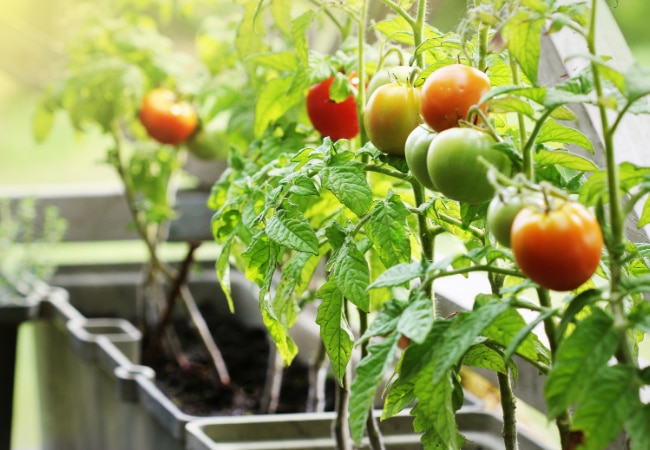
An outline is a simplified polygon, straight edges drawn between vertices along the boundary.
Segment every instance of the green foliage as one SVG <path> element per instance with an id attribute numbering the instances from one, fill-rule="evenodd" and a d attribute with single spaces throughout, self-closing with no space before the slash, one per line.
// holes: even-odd
<path id="1" fill-rule="evenodd" d="M 231 270 L 237 269 L 258 286 L 262 318 L 285 363 L 290 363 L 299 351 L 290 333 L 306 304 L 316 303 L 319 333 L 340 387 L 350 387 L 350 434 L 359 443 L 379 390 L 384 387 L 384 419 L 409 408 L 425 449 L 460 448 L 464 441 L 453 418 L 462 402 L 460 367 L 469 365 L 516 377 L 515 354 L 548 376 L 545 391 L 549 418 L 573 418 L 570 429 L 586 438 L 582 448 L 603 449 L 623 428 L 631 434 L 633 448 L 644 448 L 647 438 L 641 429 L 649 410 L 638 398 L 639 387 L 650 382 L 635 365 L 638 340 L 650 327 L 650 310 L 641 298 L 650 289 L 648 244 L 628 242 L 623 233 L 625 220 L 641 205 L 640 225 L 650 224 L 650 169 L 613 158 L 613 136 L 625 115 L 650 113 L 646 99 L 650 86 L 647 70 L 633 66 L 621 72 L 604 56 L 586 53 L 584 67 L 554 83 L 540 84 L 541 35 L 568 27 L 587 42 L 594 37 L 589 4 L 581 2 L 478 0 L 471 3 L 457 31 L 443 32 L 423 22 L 425 2 L 383 2 L 389 12 L 372 23 L 372 36 L 362 21 L 367 2 L 318 2 L 242 0 L 200 22 L 194 38 L 196 54 L 179 51 L 174 40 L 160 33 L 177 16 L 207 6 L 201 2 L 183 1 L 174 8 L 162 0 L 141 0 L 111 20 L 91 23 L 70 49 L 66 78 L 51 85 L 33 119 L 34 135 L 46 139 L 56 112 L 63 109 L 79 131 L 96 126 L 116 143 L 108 156 L 122 177 L 145 236 L 157 236 L 163 223 L 173 217 L 173 177 L 182 170 L 184 149 L 151 144 L 137 120 L 139 103 L 146 90 L 163 84 L 190 100 L 200 114 L 203 130 L 216 129 L 229 166 L 213 186 L 208 205 L 214 212 L 210 230 L 221 248 L 215 267 L 231 309 L 235 306 L 230 284 Z M 519 272 L 512 250 L 498 246 L 485 224 L 487 205 L 467 205 L 423 189 L 411 175 L 404 159 L 381 154 L 362 132 L 358 139 L 334 141 L 315 132 L 303 106 L 309 86 L 334 75 L 330 96 L 333 102 L 354 95 L 362 116 L 366 77 L 395 59 L 417 67 L 413 82 L 419 87 L 436 68 L 459 62 L 485 70 L 493 87 L 481 101 L 487 113 L 472 125 L 495 136 L 495 148 L 507 155 L 518 173 L 510 178 L 490 167 L 490 180 L 499 190 L 508 187 L 543 197 L 548 205 L 574 197 L 596 211 L 606 240 L 597 288 L 593 282 L 565 295 L 563 304 L 550 304 L 549 295 Z M 453 276 L 470 284 L 474 275 L 488 282 L 491 290 L 469 299 L 474 307 L 443 318 L 437 315 L 436 280 Z M 594 141 L 580 130 L 575 105 L 586 105 L 602 115 L 603 139 Z M 334 34 L 333 48 L 317 49 L 313 36 Z M 456 244 L 445 255 L 436 248 L 440 235 Z M 542 323 L 550 348 L 534 332 Z M 607 167 L 599 167 L 592 155 L 604 153 Z M 349 80 L 353 72 L 365 81 L 355 88 Z M 141 13 L 156 10 L 161 24 Z M 410 345 L 400 350 L 400 339 L 407 337 Z M 351 357 L 360 346 L 361 361 Z"/>

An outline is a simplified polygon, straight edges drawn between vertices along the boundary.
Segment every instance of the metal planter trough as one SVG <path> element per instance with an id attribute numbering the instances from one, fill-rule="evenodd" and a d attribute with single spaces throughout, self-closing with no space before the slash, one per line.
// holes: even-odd
<path id="1" fill-rule="evenodd" d="M 335 413 L 296 414 L 250 417 L 229 417 L 197 420 L 187 424 L 187 450 L 329 450 L 336 447 L 332 433 L 332 424 L 335 418 Z M 469 450 L 503 450 L 503 441 L 501 435 L 502 421 L 500 417 L 473 406 L 464 407 L 457 413 L 456 419 L 461 432 L 468 440 L 462 449 Z M 421 450 L 420 436 L 413 432 L 413 417 L 406 415 L 401 415 L 379 422 L 387 450 Z M 549 450 L 552 449 L 538 442 L 525 433 L 519 432 L 519 445 L 521 450 Z M 367 449 L 369 445 L 365 441 L 360 448 Z"/>

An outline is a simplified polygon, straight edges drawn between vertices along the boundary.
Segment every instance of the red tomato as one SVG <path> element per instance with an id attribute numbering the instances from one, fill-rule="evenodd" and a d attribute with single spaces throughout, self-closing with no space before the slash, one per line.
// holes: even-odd
<path id="1" fill-rule="evenodd" d="M 482 96 L 490 90 L 490 83 L 486 74 L 472 67 L 460 64 L 453 64 L 434 71 L 426 80 L 422 87 L 421 111 L 425 122 L 435 130 L 439 132 L 452 127 L 457 127 L 460 120 L 467 120 L 468 112 L 472 106 L 477 105 Z"/>
<path id="2" fill-rule="evenodd" d="M 334 141 L 341 139 L 351 139 L 355 137 L 359 134 L 359 121 L 355 97 L 351 94 L 343 101 L 338 103 L 333 101 L 330 97 L 330 87 L 336 77 L 332 76 L 325 80 L 310 87 L 307 96 L 306 102 L 307 114 L 314 128 L 323 136 L 328 136 Z M 358 87 L 358 77 L 351 75 L 350 80 L 354 88 Z"/>
<path id="3" fill-rule="evenodd" d="M 185 141 L 196 131 L 198 124 L 198 118 L 195 109 L 187 102 L 178 100 L 175 93 L 167 89 L 161 88 L 155 88 L 144 95 L 139 114 L 139 119 L 150 137 L 163 144 L 177 145 Z"/>
<path id="4" fill-rule="evenodd" d="M 592 277 L 599 264 L 603 242 L 602 231 L 596 218 L 588 209 L 579 203 L 568 201 L 549 211 L 546 207 L 525 207 L 516 215 L 511 228 L 511 245 L 516 262 L 524 274 L 542 287 L 558 291 L 566 291 L 576 289 Z"/>
<path id="5" fill-rule="evenodd" d="M 369 99 L 365 108 L 364 123 L 370 141 L 381 151 L 385 153 L 404 156 L 405 152 L 405 143 L 409 135 L 420 123 L 420 90 L 409 86 L 391 83 L 378 87 Z"/>

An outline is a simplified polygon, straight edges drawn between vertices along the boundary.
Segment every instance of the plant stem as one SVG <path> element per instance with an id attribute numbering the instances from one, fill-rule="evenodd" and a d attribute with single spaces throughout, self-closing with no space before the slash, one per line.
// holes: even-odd
<path id="1" fill-rule="evenodd" d="M 615 122 L 615 126 L 610 128 L 606 107 L 603 101 L 603 88 L 598 64 L 592 59 L 591 65 L 594 87 L 596 92 L 603 136 L 603 142 L 605 154 L 609 202 L 609 223 L 611 231 L 611 241 L 607 243 L 610 259 L 610 298 L 615 299 L 610 302 L 611 310 L 615 318 L 615 322 L 619 327 L 619 347 L 617 355 L 622 362 L 632 367 L 638 367 L 638 359 L 634 356 L 633 345 L 630 341 L 625 325 L 626 319 L 622 297 L 616 294 L 622 274 L 622 261 L 625 249 L 625 216 L 623 212 L 622 198 L 619 194 L 620 190 L 620 181 L 615 156 L 614 133 L 620 122 L 621 114 Z M 587 43 L 590 54 L 596 58 L 595 37 L 596 33 L 597 1 L 592 0 L 592 6 L 589 30 L 587 36 Z"/>
<path id="2" fill-rule="evenodd" d="M 556 424 L 560 437 L 561 445 L 563 450 L 567 449 L 569 444 L 568 439 L 569 439 L 571 419 L 568 411 L 563 411 L 556 419 Z M 556 324 L 552 316 L 544 319 L 544 326 L 545 332 L 549 341 L 549 345 L 551 353 L 552 364 L 553 363 L 557 352 L 558 340 Z M 551 300 L 548 290 L 538 287 L 537 292 L 540 304 L 544 308 L 552 308 Z"/>
<path id="3" fill-rule="evenodd" d="M 509 372 L 505 374 L 498 372 L 497 375 L 500 392 L 500 396 L 503 413 L 503 419 L 504 421 L 502 433 L 506 450 L 514 450 L 518 449 L 518 443 L 516 425 L 516 399 L 513 393 L 509 370 L 505 369 Z"/>

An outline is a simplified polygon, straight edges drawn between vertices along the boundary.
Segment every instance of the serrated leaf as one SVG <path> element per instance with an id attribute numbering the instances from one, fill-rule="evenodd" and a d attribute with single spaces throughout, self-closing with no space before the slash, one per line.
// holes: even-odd
<path id="1" fill-rule="evenodd" d="M 304 175 L 299 175 L 294 181 L 294 183 L 288 191 L 294 194 L 302 196 L 319 195 L 319 192 L 312 178 L 308 177 Z"/>
<path id="2" fill-rule="evenodd" d="M 631 368 L 619 365 L 611 367 L 604 365 L 595 374 L 588 374 L 591 380 L 589 392 L 577 406 L 573 417 L 572 430 L 582 431 L 586 439 L 580 448 L 586 450 L 599 450 L 605 448 L 618 436 L 631 413 L 639 405 L 638 388 L 634 381 L 635 375 Z M 580 378 L 584 377 L 585 369 L 580 373 Z"/>
<path id="3" fill-rule="evenodd" d="M 568 169 L 589 172 L 597 171 L 600 168 L 593 162 L 586 158 L 571 152 L 559 150 L 539 150 L 534 156 L 535 162 L 540 165 L 556 165 L 564 167 Z"/>
<path id="4" fill-rule="evenodd" d="M 334 160 L 331 164 L 324 168 L 321 172 L 323 187 L 328 189 L 347 207 L 358 216 L 364 215 L 370 208 L 372 201 L 372 191 L 367 181 L 365 172 L 362 165 L 353 161 L 342 161 Z"/>
<path id="5" fill-rule="evenodd" d="M 274 21 L 275 26 L 277 26 L 284 36 L 289 36 L 291 29 L 291 10 L 292 0 L 272 0 L 270 7 L 271 11 Z"/>
<path id="6" fill-rule="evenodd" d="M 245 272 L 244 272 L 247 279 L 254 282 L 263 290 L 269 290 L 279 252 L 279 246 L 268 238 L 267 234 L 262 231 L 256 234 L 252 239 L 247 249 L 243 252 L 242 257 L 246 263 Z"/>
<path id="7" fill-rule="evenodd" d="M 552 120 L 547 120 L 542 127 L 538 136 L 535 142 L 542 143 L 553 142 L 579 146 L 593 153 L 594 151 L 593 147 L 589 139 L 580 131 L 558 123 Z"/>
<path id="8" fill-rule="evenodd" d="M 464 354 L 472 345 L 477 337 L 502 313 L 509 307 L 508 303 L 498 300 L 493 300 L 472 311 L 461 312 L 454 317 L 450 327 L 444 337 L 443 342 L 437 352 L 437 362 L 434 372 L 433 380 L 435 384 L 446 373 L 459 362 Z"/>
<path id="9" fill-rule="evenodd" d="M 257 54 L 250 57 L 248 61 L 254 62 L 261 66 L 263 66 L 280 71 L 292 71 L 297 70 L 299 62 L 295 52 L 287 50 L 287 51 L 269 53 Z"/>
<path id="10" fill-rule="evenodd" d="M 235 310 L 234 303 L 232 294 L 230 272 L 230 253 L 232 245 L 232 237 L 227 240 L 221 248 L 215 267 L 217 278 L 219 281 L 219 285 L 226 298 L 230 312 L 234 314 Z"/>
<path id="11" fill-rule="evenodd" d="M 631 444 L 631 450 L 644 450 L 650 448 L 650 433 L 648 433 L 648 423 L 650 423 L 650 405 L 637 405 L 631 412 L 626 424 L 626 430 L 630 438 Z"/>
<path id="12" fill-rule="evenodd" d="M 537 351 L 541 344 L 532 330 L 540 323 L 555 313 L 551 308 L 541 313 L 534 319 L 527 324 L 522 320 L 524 324 L 509 342 L 503 356 L 506 364 L 516 352 L 526 358 L 533 361 L 541 361 L 545 363 L 550 361 L 545 355 L 541 358 Z"/>
<path id="13" fill-rule="evenodd" d="M 509 308 L 502 313 L 483 331 L 482 335 L 493 341 L 497 342 L 504 347 L 514 346 L 514 350 L 523 357 L 532 361 L 545 360 L 544 356 L 539 354 L 538 349 L 538 340 L 535 335 L 527 333 L 525 336 L 519 336 L 520 331 L 526 327 L 526 321 L 516 309 Z M 508 359 L 508 354 L 507 350 L 503 358 Z"/>
<path id="14" fill-rule="evenodd" d="M 308 61 L 308 52 L 307 31 L 314 19 L 315 12 L 310 9 L 292 21 L 291 26 L 291 34 L 293 38 L 296 51 L 302 64 L 306 65 Z"/>
<path id="15" fill-rule="evenodd" d="M 502 35 L 509 51 L 517 61 L 527 78 L 535 85 L 537 81 L 539 56 L 541 52 L 541 38 L 545 21 L 544 16 L 531 13 L 528 9 L 518 8 L 515 13 L 511 16 L 501 30 Z"/>
<path id="16" fill-rule="evenodd" d="M 330 360 L 331 366 L 337 379 L 342 386 L 343 381 L 352 352 L 354 340 L 350 327 L 345 319 L 343 295 L 333 282 L 328 281 L 321 287 L 316 295 L 323 300 L 318 310 L 316 322 L 320 327 L 320 335 Z"/>
<path id="17" fill-rule="evenodd" d="M 384 375 L 389 369 L 395 357 L 399 335 L 394 334 L 368 347 L 369 355 L 362 359 L 357 366 L 356 375 L 351 387 L 349 405 L 349 424 L 351 436 L 356 443 L 360 442 L 366 427 L 366 421 L 373 404 L 378 386 Z"/>
<path id="18" fill-rule="evenodd" d="M 279 321 L 268 301 L 261 301 L 261 310 L 263 322 L 275 344 L 286 366 L 291 364 L 298 352 L 298 348 L 289 333 L 288 328 Z"/>
<path id="19" fill-rule="evenodd" d="M 586 394 L 592 395 L 592 382 L 598 372 L 607 362 L 614 353 L 618 345 L 618 336 L 614 327 L 614 322 L 612 318 L 601 310 L 595 309 L 590 316 L 578 323 L 572 334 L 561 343 L 557 351 L 555 361 L 551 371 L 548 375 L 544 393 L 548 407 L 547 416 L 554 419 L 574 403 L 582 400 Z"/>
<path id="20" fill-rule="evenodd" d="M 418 289 L 411 292 L 408 305 L 404 310 L 399 319 L 397 326 L 397 331 L 409 338 L 412 342 L 422 343 L 432 329 L 434 320 L 434 306 L 429 296 L 423 290 Z"/>
<path id="21" fill-rule="evenodd" d="M 314 230 L 307 220 L 297 211 L 291 211 L 283 209 L 277 211 L 275 215 L 269 220 L 266 226 L 266 232 L 269 239 L 279 244 L 295 250 L 310 253 L 316 255 L 319 253 L 319 244 L 318 239 Z"/>
<path id="22" fill-rule="evenodd" d="M 369 225 L 369 237 L 372 240 L 382 262 L 386 267 L 390 267 L 400 263 L 409 262 L 411 258 L 410 234 L 407 226 L 406 219 L 409 215 L 409 213 L 399 196 L 389 192 L 385 200 L 377 202 L 372 210 Z"/>
<path id="23" fill-rule="evenodd" d="M 255 136 L 260 137 L 271 123 L 281 117 L 302 99 L 301 96 L 295 93 L 289 93 L 289 89 L 293 81 L 292 77 L 283 77 L 269 80 L 264 86 L 259 94 L 255 110 L 254 132 Z"/>
<path id="24" fill-rule="evenodd" d="M 388 287 L 394 287 L 399 286 L 423 275 L 424 271 L 421 262 L 414 262 L 412 263 L 404 263 L 398 264 L 389 268 L 380 275 L 369 287 L 369 289 Z"/>
<path id="25" fill-rule="evenodd" d="M 415 417 L 414 424 L 414 432 L 422 433 L 421 442 L 425 450 L 435 449 L 460 450 L 464 440 L 459 436 L 458 427 L 456 423 L 452 397 L 454 390 L 450 372 L 445 372 L 436 383 L 432 383 L 431 378 L 425 375 L 430 374 L 430 368 L 415 380 L 415 390 L 417 402 L 412 411 Z"/>
<path id="26" fill-rule="evenodd" d="M 368 264 L 364 256 L 353 241 L 347 240 L 336 255 L 336 260 L 332 269 L 335 282 L 345 297 L 349 300 L 362 311 L 369 311 L 369 298 L 366 290 L 369 284 L 369 271 Z"/>
<path id="27" fill-rule="evenodd" d="M 502 354 L 496 350 L 484 344 L 478 344 L 471 347 L 464 355 L 462 361 L 463 365 L 479 368 L 487 369 L 491 371 L 503 374 L 509 374 L 509 369 Z M 516 371 L 513 375 L 516 380 Z"/>

